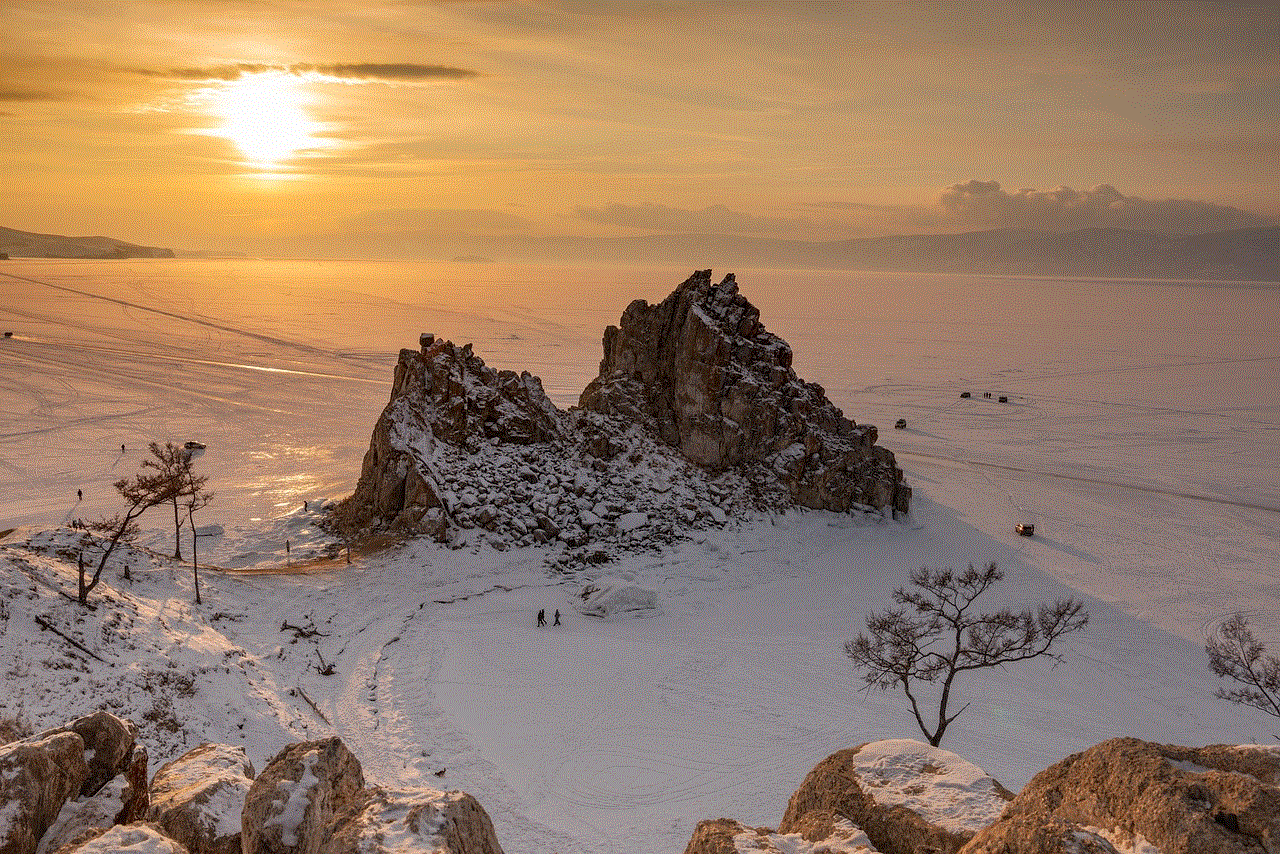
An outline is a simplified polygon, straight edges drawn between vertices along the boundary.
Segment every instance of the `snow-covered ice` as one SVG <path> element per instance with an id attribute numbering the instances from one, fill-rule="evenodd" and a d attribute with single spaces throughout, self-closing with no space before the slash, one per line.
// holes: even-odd
<path id="1" fill-rule="evenodd" d="M 509 852 L 681 852 L 698 820 L 723 816 L 774 827 L 801 778 L 828 753 L 876 739 L 920 737 L 899 695 L 864 692 L 841 648 L 914 568 L 996 561 L 1007 577 L 992 601 L 1017 605 L 1072 595 L 1086 601 L 1091 624 L 1061 641 L 1062 663 L 1036 660 L 958 682 L 960 715 L 942 744 L 1013 788 L 1066 755 L 1118 734 L 1181 744 L 1273 742 L 1274 719 L 1215 698 L 1202 646 L 1206 631 L 1237 610 L 1280 653 L 1280 292 L 1273 284 L 1153 282 L 736 270 L 765 325 L 792 344 L 797 369 L 857 421 L 877 424 L 915 491 L 910 519 L 792 512 L 703 529 L 669 547 L 570 572 L 548 571 L 542 550 L 412 542 L 334 562 L 317 523 L 322 502 L 351 492 L 400 347 L 415 347 L 422 328 L 474 347 L 489 365 L 538 373 L 556 404 L 569 406 L 597 370 L 600 334 L 633 298 L 661 299 L 689 270 L 265 261 L 16 261 L 0 268 L 0 382 L 0 525 L 4 540 L 1 712 L 42 729 L 103 705 L 140 725 L 155 767 L 207 739 L 243 746 L 258 769 L 288 741 L 341 735 L 374 783 L 398 789 L 461 789 L 477 797 Z M 130 551 L 131 581 L 109 571 L 86 612 L 62 595 L 75 590 L 73 520 L 116 512 L 111 483 L 136 471 L 148 440 L 205 442 L 199 463 L 217 497 L 197 518 L 203 605 L 194 605 L 187 530 L 181 564 L 172 564 L 172 518 L 145 516 L 144 551 Z M 605 577 L 652 594 L 660 609 L 644 619 L 599 620 L 576 611 L 584 587 Z M 88 657 L 34 622 L 38 615 L 101 658 Z M 538 609 L 561 610 L 563 626 L 534 627 Z M 1036 537 L 1017 536 L 1019 521 L 1035 522 Z"/>

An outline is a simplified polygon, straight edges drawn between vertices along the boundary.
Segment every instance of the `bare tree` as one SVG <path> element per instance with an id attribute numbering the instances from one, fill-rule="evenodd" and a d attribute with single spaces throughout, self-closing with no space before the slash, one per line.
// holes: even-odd
<path id="1" fill-rule="evenodd" d="M 97 565 L 91 577 L 87 579 L 83 551 L 78 556 L 78 603 L 86 606 L 89 593 L 97 586 L 108 559 L 120 543 L 130 541 L 138 532 L 137 520 L 146 510 L 171 500 L 173 489 L 177 488 L 173 479 L 161 473 L 151 474 L 141 472 L 130 479 L 120 479 L 113 486 L 125 500 L 128 506 L 125 512 L 110 518 L 88 523 L 89 528 L 103 535 L 102 539 L 97 543 L 100 553 Z"/>
<path id="2" fill-rule="evenodd" d="M 193 457 L 191 450 L 168 441 L 162 446 L 152 441 L 148 446 L 152 457 L 143 461 L 143 467 L 155 470 L 157 476 L 169 483 L 169 501 L 172 505 L 175 529 L 175 550 L 173 556 L 174 560 L 182 560 L 180 545 L 180 530 L 183 520 L 180 510 L 181 498 L 190 498 L 201 495 L 209 477 L 202 475 L 195 475 L 192 465 Z"/>
<path id="3" fill-rule="evenodd" d="M 193 517 L 194 512 L 208 505 L 212 500 L 214 494 L 199 488 L 194 488 L 185 494 L 187 498 L 185 504 L 187 519 L 191 531 L 192 543 L 192 558 L 193 576 L 196 604 L 201 604 L 200 586 L 199 582 L 197 542 L 198 536 Z"/>
<path id="4" fill-rule="evenodd" d="M 1089 619 L 1080 602 L 1070 599 L 1040 605 L 1034 616 L 1029 609 L 1016 614 L 1007 608 L 991 613 L 970 614 L 971 605 L 985 591 L 1004 577 L 993 562 L 980 571 L 971 566 L 959 575 L 950 569 L 932 571 L 924 567 L 912 573 L 911 582 L 918 590 L 896 589 L 894 599 L 901 607 L 867 615 L 868 636 L 863 634 L 845 644 L 845 652 L 859 668 L 867 671 L 862 677 L 868 689 L 873 686 L 883 690 L 900 685 L 921 730 L 932 746 L 938 746 L 948 726 L 969 704 L 949 714 L 953 681 L 961 673 L 1044 656 L 1060 659 L 1048 649 L 1060 636 L 1084 627 Z M 936 723 L 930 726 L 916 694 L 915 683 L 939 683 Z"/>
<path id="5" fill-rule="evenodd" d="M 1248 622 L 1240 613 L 1220 624 L 1215 634 L 1206 639 L 1206 648 L 1212 672 L 1217 676 L 1229 678 L 1243 686 L 1230 690 L 1219 688 L 1216 693 L 1217 697 L 1255 708 L 1280 718 L 1280 658 L 1265 655 L 1266 647 L 1254 638 Z"/>

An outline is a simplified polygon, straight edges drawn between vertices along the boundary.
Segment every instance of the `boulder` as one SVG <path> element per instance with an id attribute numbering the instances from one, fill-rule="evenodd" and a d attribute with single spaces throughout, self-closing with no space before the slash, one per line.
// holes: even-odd
<path id="1" fill-rule="evenodd" d="M 497 840 L 491 820 L 481 805 L 470 795 L 460 792 L 444 792 L 435 790 L 393 791 L 375 787 L 365 792 L 335 819 L 333 836 L 321 850 L 322 854 L 496 854 L 504 854 Z"/>
<path id="2" fill-rule="evenodd" d="M 832 754 L 814 767 L 791 798 L 778 830 L 780 834 L 797 833 L 810 842 L 830 837 L 841 819 L 864 831 L 872 844 L 885 854 L 914 854 L 926 850 L 944 854 L 954 854 L 979 831 L 997 819 L 1013 796 L 992 777 L 954 753 L 908 739 L 873 742 Z"/>
<path id="3" fill-rule="evenodd" d="M 250 786 L 243 810 L 241 848 L 243 854 L 319 854 L 331 834 L 335 817 L 351 810 L 359 801 L 365 784 L 359 762 L 338 737 L 292 744 L 278 753 Z"/>
<path id="4" fill-rule="evenodd" d="M 1098 828 L 1086 828 L 1060 818 L 1023 815 L 996 824 L 980 832 L 961 850 L 962 854 L 1122 854 Z M 1132 848 L 1126 846 L 1125 851 L 1132 852 Z"/>
<path id="5" fill-rule="evenodd" d="M 584 615 L 598 617 L 605 619 L 660 616 L 662 612 L 656 592 L 638 587 L 622 579 L 603 577 L 583 587 L 578 597 L 577 610 Z"/>
<path id="6" fill-rule="evenodd" d="M 180 842 L 193 854 L 241 854 L 241 817 L 255 772 L 243 748 L 217 744 L 203 744 L 161 767 L 151 782 L 150 820 L 162 828 L 168 836 Z"/>
<path id="7" fill-rule="evenodd" d="M 1194 748 L 1150 743 L 1132 738 L 1113 739 L 1065 759 L 1036 775 L 1012 802 L 1000 820 L 976 836 L 964 850 L 965 854 L 992 854 L 1010 849 L 1004 840 L 1017 838 L 1018 828 L 1064 823 L 1108 838 L 1117 848 L 1132 847 L 1141 839 L 1164 854 L 1275 854 L 1280 848 L 1280 746 L 1217 746 Z"/>
<path id="8" fill-rule="evenodd" d="M 90 774 L 81 785 L 80 796 L 92 796 L 109 781 L 118 775 L 127 771 L 132 760 L 132 752 L 137 741 L 138 729 L 132 722 L 120 718 L 105 711 L 99 711 L 75 720 L 61 727 L 46 731 L 42 736 L 63 732 L 74 732 L 82 739 Z"/>
<path id="9" fill-rule="evenodd" d="M 90 772 L 86 762 L 83 739 L 74 732 L 57 731 L 0 746 L 0 854 L 33 854 L 46 832 L 54 823 L 67 800 L 79 792 Z"/>
<path id="10" fill-rule="evenodd" d="M 847 821 L 838 819 L 833 822 L 831 835 L 810 841 L 798 833 L 782 834 L 763 828 L 750 828 L 732 819 L 717 819 L 700 822 L 683 854 L 739 854 L 750 851 L 754 854 L 814 854 L 836 853 L 879 854 L 862 831 Z"/>
<path id="11" fill-rule="evenodd" d="M 165 836 L 159 827 L 147 824 L 117 825 L 93 834 L 86 840 L 61 846 L 53 854 L 149 854 L 191 854 L 182 844 Z"/>

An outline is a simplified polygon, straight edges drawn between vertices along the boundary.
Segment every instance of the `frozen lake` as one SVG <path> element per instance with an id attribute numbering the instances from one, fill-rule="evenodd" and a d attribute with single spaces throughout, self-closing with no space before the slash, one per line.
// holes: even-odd
<path id="1" fill-rule="evenodd" d="M 680 851 L 698 819 L 729 815 L 753 824 L 776 824 L 790 792 L 818 758 L 873 737 L 918 737 L 894 695 L 862 694 L 840 647 L 912 568 L 997 560 L 1016 602 L 1077 595 L 1093 612 L 1090 627 L 1065 643 L 1062 667 L 1030 665 L 966 684 L 967 711 L 944 743 L 1014 787 L 1064 755 L 1120 733 L 1174 743 L 1271 741 L 1272 722 L 1216 698 L 1200 645 L 1217 620 L 1242 610 L 1274 650 L 1280 646 L 1280 293 L 1275 284 L 1092 280 L 733 269 L 766 326 L 792 344 L 798 374 L 820 383 L 852 419 L 877 424 L 915 491 L 911 519 L 888 523 L 804 513 L 622 560 L 617 567 L 661 594 L 662 617 L 605 624 L 573 613 L 534 553 L 452 552 L 416 543 L 347 571 L 305 577 L 209 575 L 210 598 L 244 619 L 227 632 L 279 680 L 262 691 L 303 683 L 379 784 L 419 785 L 444 764 L 448 783 L 478 796 L 510 852 Z M 473 345 L 490 366 L 535 372 L 559 406 L 570 406 L 598 368 L 601 333 L 635 297 L 659 301 L 691 270 L 330 261 L 13 261 L 0 265 L 0 366 L 0 528 L 55 525 L 117 511 L 110 483 L 133 473 L 148 441 L 199 439 L 209 446 L 199 463 L 217 497 L 200 522 L 226 528 L 205 547 L 215 564 L 268 567 L 284 564 L 283 540 L 315 538 L 299 505 L 352 490 L 374 421 L 388 399 L 395 354 L 425 331 Z M 347 629 L 323 642 L 341 678 L 315 677 L 308 661 L 276 660 L 277 625 L 306 610 Z M 265 715 L 238 711 L 254 761 L 280 747 Z M 537 607 L 566 609 L 564 632 L 532 632 L 528 620 Z M 224 738 L 225 702 L 209 698 L 210 739 Z M 160 547 L 173 535 L 159 514 L 146 537 Z M 1015 535 L 1017 521 L 1036 523 L 1034 539 Z M 24 708 L 39 709 L 35 687 L 24 687 Z"/>
<path id="2" fill-rule="evenodd" d="M 848 417 L 877 425 L 918 491 L 967 482 L 988 497 L 976 527 L 1002 532 L 1023 519 L 1037 522 L 1044 569 L 1072 584 L 1089 575 L 1088 590 L 1195 640 L 1205 621 L 1237 608 L 1277 610 L 1248 596 L 1257 585 L 1279 593 L 1275 556 L 1280 478 L 1280 287 L 1261 283 L 1083 280 L 747 269 L 733 271 L 769 329 L 793 344 L 797 373 L 822 384 Z M 373 423 L 388 397 L 395 354 L 425 331 L 467 343 L 491 366 L 535 372 L 558 405 L 569 407 L 598 368 L 601 333 L 635 297 L 658 301 L 689 274 L 686 268 L 547 267 L 395 262 L 132 259 L 125 261 L 9 261 L 0 271 L 0 323 L 15 336 L 3 342 L 0 384 L 0 526 L 59 523 L 115 510 L 110 483 L 132 472 L 146 441 L 195 438 L 209 445 L 204 461 L 220 500 L 207 512 L 230 529 L 286 513 L 307 498 L 344 495 L 353 487 Z M 244 543 L 229 537 L 212 557 L 226 559 Z"/>

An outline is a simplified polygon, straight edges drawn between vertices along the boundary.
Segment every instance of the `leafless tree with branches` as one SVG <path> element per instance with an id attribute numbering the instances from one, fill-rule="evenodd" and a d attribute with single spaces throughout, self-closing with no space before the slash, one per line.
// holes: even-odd
<path id="1" fill-rule="evenodd" d="M 1265 655 L 1266 647 L 1256 640 L 1246 618 L 1240 614 L 1236 615 L 1218 626 L 1217 632 L 1206 640 L 1206 651 L 1209 657 L 1211 670 L 1216 676 L 1229 678 L 1242 686 L 1231 690 L 1218 688 L 1216 696 L 1236 703 L 1253 707 L 1280 718 L 1280 658 Z"/>
<path id="2" fill-rule="evenodd" d="M 1048 650 L 1060 636 L 1083 628 L 1089 619 L 1080 602 L 1070 599 L 1040 605 L 1034 615 L 1029 609 L 1016 614 L 1006 607 L 993 613 L 970 613 L 974 600 L 1004 577 L 993 562 L 980 571 L 970 565 L 966 571 L 917 569 L 910 577 L 915 590 L 897 588 L 893 598 L 901 607 L 867 615 L 868 632 L 845 644 L 845 652 L 864 673 L 867 689 L 901 686 L 921 731 L 932 746 L 938 746 L 948 727 L 969 705 L 949 714 L 953 682 L 961 673 L 1044 656 L 1060 659 Z M 929 725 L 914 685 L 940 682 L 936 723 Z"/>

